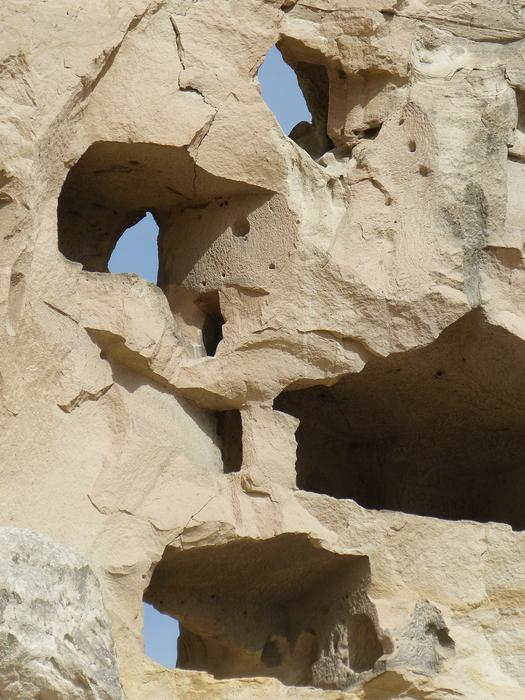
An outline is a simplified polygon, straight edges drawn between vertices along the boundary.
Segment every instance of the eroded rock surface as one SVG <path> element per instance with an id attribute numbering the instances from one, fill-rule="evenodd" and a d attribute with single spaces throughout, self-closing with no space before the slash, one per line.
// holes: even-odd
<path id="1" fill-rule="evenodd" d="M 5 700 L 38 700 L 50 698 L 58 700 L 115 700 L 122 697 L 110 625 L 102 600 L 99 583 L 85 559 L 46 537 L 33 531 L 14 528 L 0 528 L 0 555 L 2 563 L 0 570 L 0 696 Z"/>
<path id="2" fill-rule="evenodd" d="M 118 652 L 120 681 L 128 700 L 289 698 L 525 700 L 525 530 L 523 493 L 525 290 L 523 254 L 525 166 L 525 9 L 521 0 L 92 0 L 21 0 L 0 5 L 0 329 L 0 524 L 34 529 L 83 554 L 99 580 Z M 261 96 L 256 73 L 274 44 L 295 72 L 313 118 L 285 135 Z M 130 274 L 109 274 L 107 264 L 121 234 L 150 211 L 159 225 L 157 285 Z M 179 669 L 166 669 L 145 656 L 141 634 L 143 599 L 180 620 Z M 96 664 L 99 652 L 75 640 L 58 662 L 75 664 L 78 656 Z M 79 697 L 120 697 L 116 675 L 110 686 L 81 691 Z M 43 618 L 33 617 L 28 649 L 46 634 Z M 49 645 L 63 645 L 61 617 L 53 616 Z M 41 700 L 58 671 L 42 665 Z M 82 597 L 74 604 L 91 620 L 90 603 Z M 16 584 L 27 590 L 33 574 L 28 570 Z M 63 569 L 48 563 L 42 569 L 53 578 Z"/>

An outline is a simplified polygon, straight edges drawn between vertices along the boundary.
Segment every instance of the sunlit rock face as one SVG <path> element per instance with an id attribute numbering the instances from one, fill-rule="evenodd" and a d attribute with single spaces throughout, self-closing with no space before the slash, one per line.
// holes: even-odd
<path id="1" fill-rule="evenodd" d="M 23 0 L 0 7 L 0 232 L 2 236 L 0 371 L 0 524 L 52 538 L 54 545 L 32 544 L 17 576 L 10 569 L 28 541 L 7 538 L 10 565 L 0 571 L 0 634 L 12 655 L 21 637 L 31 686 L 8 685 L 0 657 L 1 698 L 58 698 L 264 698 L 525 700 L 525 591 L 524 444 L 525 271 L 522 255 L 525 220 L 525 14 L 520 2 L 409 0 L 95 0 L 91 3 Z M 313 119 L 285 135 L 261 95 L 257 75 L 264 58 L 275 44 L 295 74 Z M 158 227 L 158 284 L 107 269 L 118 238 L 150 211 Z M 165 668 L 146 656 L 141 632 L 143 600 L 179 620 L 178 669 Z M 92 573 L 72 581 L 70 567 L 46 548 L 73 549 Z M 62 609 L 72 597 L 71 619 Z"/>
<path id="2" fill-rule="evenodd" d="M 2 564 L 0 575 L 0 685 L 1 697 L 17 699 L 38 698 L 109 700 L 123 697 L 119 681 L 116 658 L 108 617 L 104 608 L 99 585 L 85 558 L 33 531 L 7 527 L 0 529 L 0 549 Z"/>

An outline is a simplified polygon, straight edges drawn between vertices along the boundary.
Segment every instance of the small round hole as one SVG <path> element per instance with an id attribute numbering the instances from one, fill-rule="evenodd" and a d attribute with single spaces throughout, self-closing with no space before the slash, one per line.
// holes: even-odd
<path id="1" fill-rule="evenodd" d="M 408 150 L 413 153 L 414 152 L 416 151 L 417 147 L 416 143 L 414 140 L 410 140 L 408 144 Z"/>
<path id="2" fill-rule="evenodd" d="M 269 264 L 269 269 L 273 270 L 274 268 L 275 270 L 275 262 L 274 264 L 273 262 Z"/>
<path id="3" fill-rule="evenodd" d="M 423 177 L 427 177 L 432 172 L 431 168 L 426 165 L 422 164 L 419 167 L 419 172 Z"/>
<path id="4" fill-rule="evenodd" d="M 401 126 L 405 123 L 405 120 L 402 116 L 399 120 L 398 124 Z"/>
<path id="5" fill-rule="evenodd" d="M 246 219 L 242 219 L 237 221 L 233 224 L 232 229 L 233 234 L 237 237 L 243 237 L 247 236 L 250 231 L 250 222 Z"/>

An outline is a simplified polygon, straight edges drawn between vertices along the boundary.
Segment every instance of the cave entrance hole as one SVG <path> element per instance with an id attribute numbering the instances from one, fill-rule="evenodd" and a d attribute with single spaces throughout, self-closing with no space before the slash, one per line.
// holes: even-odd
<path id="1" fill-rule="evenodd" d="M 312 56 L 303 57 L 304 48 L 295 51 L 293 43 L 286 41 L 272 47 L 268 53 L 259 71 L 258 77 L 262 96 L 278 120 L 283 130 L 287 134 L 315 159 L 320 157 L 334 146 L 327 133 L 329 98 L 329 79 L 327 70 L 323 65 L 316 63 Z"/>
<path id="2" fill-rule="evenodd" d="M 302 122 L 311 123 L 312 117 L 298 81 L 298 77 L 292 68 L 287 64 L 277 46 L 272 46 L 258 72 L 261 95 L 276 117 L 284 132 L 288 135 L 295 126 Z"/>
<path id="3" fill-rule="evenodd" d="M 158 248 L 157 241 L 159 228 L 152 214 L 148 212 L 139 222 L 125 231 L 118 240 L 108 262 L 108 270 L 112 273 L 134 273 L 156 284 L 157 282 L 159 264 L 158 257 Z"/>
<path id="4" fill-rule="evenodd" d="M 223 338 L 222 328 L 224 324 L 224 319 L 221 311 L 218 291 L 215 290 L 198 296 L 195 302 L 202 314 L 202 319 L 200 324 L 202 335 L 202 340 L 207 356 L 214 356 L 218 346 Z"/>
<path id="5" fill-rule="evenodd" d="M 170 212 L 179 208 L 190 201 L 193 195 L 194 163 L 184 148 L 138 143 L 105 142 L 101 141 L 91 145 L 68 173 L 59 197 L 57 210 L 58 248 L 66 258 L 81 263 L 85 271 L 108 272 L 108 264 L 117 243 L 126 230 L 136 225 L 150 212 L 143 226 L 151 222 L 151 216 L 162 228 L 162 221 Z"/>
<path id="6" fill-rule="evenodd" d="M 185 148 L 148 143 L 132 143 L 99 141 L 92 144 L 67 174 L 58 200 L 57 213 L 58 249 L 68 259 L 81 264 L 86 272 L 134 272 L 158 284 L 166 296 L 180 333 L 195 356 L 214 355 L 222 336 L 223 317 L 220 310 L 218 289 L 228 281 L 227 259 L 222 270 L 211 270 L 206 280 L 194 272 L 218 239 L 239 220 L 239 212 L 262 205 L 269 195 L 259 187 L 218 177 L 197 166 Z M 230 234 L 238 252 L 246 242 Z"/>
<path id="7" fill-rule="evenodd" d="M 524 447 L 525 443 L 525 355 L 522 341 L 501 328 L 488 324 L 479 312 L 472 312 L 445 330 L 437 340 L 425 348 L 380 359 L 372 359 L 361 372 L 350 376 L 331 387 L 315 387 L 282 393 L 274 402 L 274 407 L 300 419 L 297 434 L 297 485 L 301 489 L 344 499 L 353 499 L 365 508 L 390 510 L 454 520 L 493 521 L 507 523 L 517 530 L 525 530 L 525 512 L 522 495 L 525 489 Z"/>
<path id="8" fill-rule="evenodd" d="M 239 539 L 223 544 L 180 549 L 167 547 L 144 594 L 144 600 L 162 612 L 178 619 L 180 624 L 177 668 L 207 672 L 220 679 L 264 676 L 277 678 L 286 685 L 343 688 L 359 680 L 359 674 L 379 672 L 381 668 L 379 661 L 388 645 L 388 639 L 378 626 L 377 613 L 367 594 L 370 578 L 368 557 L 337 553 L 321 548 L 305 535 L 290 532 L 267 540 Z"/>
<path id="9" fill-rule="evenodd" d="M 216 413 L 216 419 L 217 433 L 223 462 L 224 474 L 240 471 L 243 459 L 242 442 L 242 420 L 240 411 L 236 410 L 229 410 Z"/>

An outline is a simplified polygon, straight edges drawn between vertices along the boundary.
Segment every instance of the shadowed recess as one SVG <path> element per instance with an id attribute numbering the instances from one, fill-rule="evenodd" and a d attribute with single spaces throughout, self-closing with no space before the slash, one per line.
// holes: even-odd
<path id="1" fill-rule="evenodd" d="M 242 423 L 240 411 L 236 410 L 230 410 L 217 413 L 216 416 L 217 434 L 221 452 L 224 468 L 224 473 L 238 472 L 241 468 L 243 459 L 242 446 Z"/>
<path id="2" fill-rule="evenodd" d="M 200 206 L 218 198 L 233 195 L 261 193 L 260 188 L 214 176 L 196 165 L 185 148 L 148 143 L 94 142 L 67 174 L 58 202 L 57 215 L 59 249 L 66 258 L 81 263 L 86 271 L 108 272 L 108 262 L 117 242 L 125 231 L 143 219 L 147 212 L 153 213 L 162 234 L 163 222 L 175 213 L 188 206 Z"/>
<path id="3" fill-rule="evenodd" d="M 371 579 L 368 557 L 331 552 L 302 534 L 285 534 L 266 540 L 241 539 L 224 544 L 180 550 L 168 546 L 154 572 L 143 599 L 161 611 L 180 620 L 178 667 L 190 670 L 206 671 L 218 678 L 271 676 L 288 685 L 344 688 L 358 680 L 359 674 L 380 672 L 379 660 L 389 642 L 378 626 L 376 610 L 366 593 Z"/>
<path id="4" fill-rule="evenodd" d="M 393 510 L 454 520 L 495 521 L 507 523 L 516 529 L 525 529 L 523 445 L 525 440 L 525 355 L 522 341 L 501 328 L 489 325 L 480 312 L 472 312 L 445 330 L 437 340 L 425 348 L 370 361 L 362 372 L 350 376 L 332 387 L 317 387 L 283 393 L 275 401 L 275 408 L 295 416 L 301 421 L 297 433 L 297 485 L 302 489 L 345 499 L 353 499 L 366 508 Z"/>
<path id="5" fill-rule="evenodd" d="M 134 272 L 158 285 L 166 295 L 179 331 L 185 338 L 189 350 L 196 356 L 213 355 L 222 338 L 223 319 L 220 309 L 218 289 L 228 281 L 230 271 L 226 261 L 215 276 L 197 274 L 196 269 L 221 237 L 228 236 L 233 260 L 245 247 L 246 230 L 251 228 L 247 216 L 270 198 L 270 193 L 250 184 L 220 178 L 199 167 L 185 148 L 148 143 L 94 142 L 68 172 L 58 201 L 57 216 L 59 250 L 69 260 L 80 263 L 87 272 Z"/>

